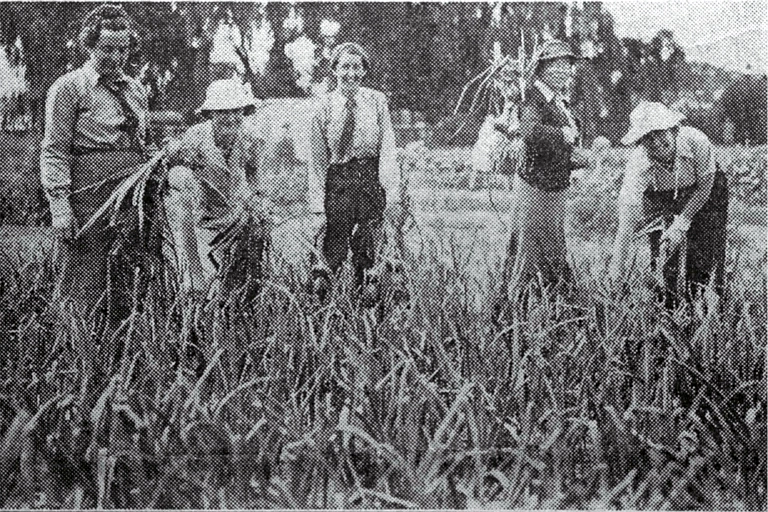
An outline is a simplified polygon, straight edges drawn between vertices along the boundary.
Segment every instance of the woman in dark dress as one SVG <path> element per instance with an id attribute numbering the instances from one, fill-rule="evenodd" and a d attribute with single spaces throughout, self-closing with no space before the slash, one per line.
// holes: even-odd
<path id="1" fill-rule="evenodd" d="M 570 183 L 570 173 L 573 168 L 584 165 L 575 151 L 578 133 L 575 121 L 562 94 L 571 77 L 573 62 L 577 59 L 566 42 L 552 39 L 546 43 L 538 57 L 533 84 L 526 92 L 520 116 L 520 130 L 525 146 L 525 164 L 515 179 L 513 187 L 515 196 L 511 239 L 504 268 L 501 297 L 496 306 L 497 310 L 509 298 L 514 298 L 513 288 L 524 291 L 532 280 L 540 282 L 546 287 L 569 284 L 573 280 L 567 260 L 564 226 L 566 191 Z"/>

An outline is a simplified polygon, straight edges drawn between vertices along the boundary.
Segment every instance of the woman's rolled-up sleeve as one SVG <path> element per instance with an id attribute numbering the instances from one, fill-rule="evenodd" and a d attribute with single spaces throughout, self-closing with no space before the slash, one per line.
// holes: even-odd
<path id="1" fill-rule="evenodd" d="M 45 109 L 45 129 L 40 160 L 41 183 L 48 196 L 58 195 L 69 190 L 71 185 L 71 172 L 72 156 L 71 152 L 73 143 L 75 126 L 77 119 L 78 95 L 76 83 L 59 80 L 52 85 L 48 93 Z"/>
<path id="2" fill-rule="evenodd" d="M 708 139 L 702 134 L 700 138 L 694 141 L 694 161 L 697 177 L 697 188 L 692 194 L 681 213 L 690 222 L 707 201 L 711 194 L 714 182 L 717 167 L 714 149 Z"/>

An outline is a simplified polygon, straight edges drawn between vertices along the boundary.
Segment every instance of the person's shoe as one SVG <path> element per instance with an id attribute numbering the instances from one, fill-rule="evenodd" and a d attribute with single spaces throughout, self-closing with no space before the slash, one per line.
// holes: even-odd
<path id="1" fill-rule="evenodd" d="M 372 278 L 369 282 L 364 285 L 360 298 L 360 305 L 364 308 L 371 308 L 380 302 L 381 294 L 378 279 Z"/>
<path id="2" fill-rule="evenodd" d="M 329 296 L 331 289 L 331 283 L 329 274 L 327 270 L 320 267 L 314 267 L 311 272 L 310 280 L 311 286 L 310 293 L 317 299 L 320 304 L 324 304 Z"/>

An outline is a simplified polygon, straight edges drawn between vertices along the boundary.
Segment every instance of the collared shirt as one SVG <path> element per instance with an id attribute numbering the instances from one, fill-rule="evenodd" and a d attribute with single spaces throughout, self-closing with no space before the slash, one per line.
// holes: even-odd
<path id="1" fill-rule="evenodd" d="M 627 162 L 622 186 L 619 195 L 619 227 L 613 249 L 611 274 L 615 277 L 623 275 L 627 254 L 633 235 L 643 222 L 642 201 L 645 190 L 662 191 L 672 191 L 697 185 L 680 214 L 691 221 L 710 197 L 717 167 L 714 149 L 706 135 L 693 127 L 681 126 L 677 132 L 675 157 L 672 165 L 664 165 L 649 158 L 644 147 L 639 144 L 634 148 Z"/>
<path id="2" fill-rule="evenodd" d="M 99 81 L 99 76 L 92 64 L 88 62 L 81 67 L 58 78 L 48 91 L 45 113 L 45 129 L 40 160 L 42 186 L 49 194 L 56 190 L 67 190 L 71 183 L 72 148 L 95 149 L 127 149 L 130 145 L 129 137 L 120 127 L 126 120 L 118 98 Z M 140 140 L 145 141 L 148 112 L 147 90 L 137 81 L 124 74 L 120 80 L 126 81 L 125 98 L 138 119 L 138 132 Z"/>
<path id="3" fill-rule="evenodd" d="M 178 142 L 169 146 L 167 159 L 169 166 L 182 165 L 192 170 L 193 174 L 209 193 L 204 193 L 203 209 L 210 215 L 216 210 L 222 213 L 236 203 L 249 197 L 252 191 L 262 192 L 269 196 L 273 186 L 264 179 L 260 170 L 265 144 L 262 132 L 259 127 L 252 119 L 246 117 L 227 158 L 215 143 L 213 135 L 213 123 L 209 120 L 190 127 Z"/>
<path id="4" fill-rule="evenodd" d="M 346 116 L 346 106 L 347 98 L 337 90 L 327 94 L 319 99 L 312 123 L 311 138 L 311 163 L 309 175 L 309 203 L 312 211 L 323 212 L 324 183 L 328 166 L 332 164 L 344 163 L 354 158 L 379 157 L 379 179 L 387 195 L 387 204 L 399 203 L 400 172 L 396 154 L 395 138 L 386 97 L 383 93 L 368 88 L 360 87 L 355 97 L 355 126 L 350 149 L 345 156 L 337 154 L 338 147 Z"/>
<path id="5" fill-rule="evenodd" d="M 567 117 L 570 125 L 575 128 L 576 127 L 576 123 L 569 108 L 565 100 L 561 94 L 558 94 L 550 88 L 547 84 L 540 80 L 535 80 L 534 85 L 542 94 L 547 102 L 556 104 Z"/>
<path id="6" fill-rule="evenodd" d="M 645 148 L 640 145 L 636 146 L 630 155 L 626 165 L 626 169 L 620 194 L 620 200 L 626 204 L 639 204 L 645 191 L 650 188 L 656 191 L 665 191 L 688 187 L 697 184 L 701 178 L 716 171 L 715 155 L 711 144 L 706 135 L 692 127 L 683 126 L 679 128 L 676 140 L 676 152 L 674 161 L 671 166 L 665 166 L 648 158 Z"/>

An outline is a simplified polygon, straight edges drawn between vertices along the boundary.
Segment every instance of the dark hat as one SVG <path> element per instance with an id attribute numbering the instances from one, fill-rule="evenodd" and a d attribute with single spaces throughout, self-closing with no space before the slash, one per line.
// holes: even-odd
<path id="1" fill-rule="evenodd" d="M 580 59 L 580 57 L 574 54 L 571 50 L 570 44 L 561 40 L 553 39 L 545 42 L 542 47 L 537 58 L 537 62 L 542 62 L 562 58 L 568 58 L 572 60 Z"/>

